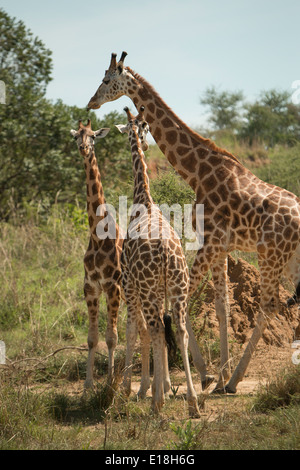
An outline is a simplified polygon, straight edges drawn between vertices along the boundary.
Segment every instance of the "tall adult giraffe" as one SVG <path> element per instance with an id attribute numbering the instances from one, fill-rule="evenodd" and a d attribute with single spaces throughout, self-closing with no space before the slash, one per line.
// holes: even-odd
<path id="1" fill-rule="evenodd" d="M 215 291 L 216 314 L 220 325 L 221 371 L 215 390 L 235 393 L 237 385 L 243 378 L 252 355 L 269 319 L 277 314 L 279 306 L 279 283 L 281 275 L 285 274 L 293 283 L 297 293 L 299 292 L 300 270 L 300 200 L 293 194 L 285 190 L 262 181 L 245 168 L 234 155 L 193 131 L 169 108 L 150 84 L 130 68 L 124 66 L 124 60 L 127 54 L 123 52 L 119 62 L 116 61 L 116 54 L 112 54 L 110 66 L 106 72 L 103 81 L 88 104 L 88 108 L 96 109 L 108 101 L 116 100 L 123 95 L 129 96 L 138 109 L 143 103 L 145 107 L 145 118 L 150 126 L 150 130 L 159 147 L 175 169 L 193 189 L 196 195 L 195 204 L 204 204 L 204 246 L 198 252 L 190 272 L 190 295 L 207 272 L 211 268 Z M 228 296 L 227 277 L 227 254 L 234 250 L 257 252 L 261 278 L 260 312 L 253 333 L 241 359 L 227 385 L 230 374 L 227 323 L 230 312 Z M 190 347 L 195 365 L 199 371 L 203 380 L 207 374 L 193 334 L 189 324 Z"/>

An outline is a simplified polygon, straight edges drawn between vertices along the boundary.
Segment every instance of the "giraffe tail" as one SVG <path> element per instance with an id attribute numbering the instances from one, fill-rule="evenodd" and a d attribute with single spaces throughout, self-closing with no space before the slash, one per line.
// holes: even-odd
<path id="1" fill-rule="evenodd" d="M 170 315 L 166 312 L 164 315 L 163 319 L 165 328 L 165 338 L 167 346 L 168 352 L 169 357 L 175 359 L 177 350 L 177 346 L 174 332 L 172 328 L 172 320 L 171 315 Z"/>

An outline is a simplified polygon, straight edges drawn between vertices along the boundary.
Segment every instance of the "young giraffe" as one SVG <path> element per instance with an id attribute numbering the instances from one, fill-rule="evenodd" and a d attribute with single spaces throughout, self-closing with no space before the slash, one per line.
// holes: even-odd
<path id="1" fill-rule="evenodd" d="M 149 146 L 145 141 L 141 142 L 139 135 L 147 133 L 149 128 L 143 116 L 144 107 L 141 107 L 139 113 L 135 118 L 126 107 L 128 122 L 127 126 L 117 126 L 121 133 L 128 133 L 131 147 L 134 179 L 134 192 L 133 201 L 134 213 L 131 218 L 127 237 L 124 241 L 121 259 L 123 287 L 128 307 L 127 332 L 127 345 L 126 360 L 127 372 L 124 378 L 124 386 L 130 391 L 132 355 L 136 337 L 134 326 L 141 316 L 146 320 L 153 346 L 154 370 L 154 377 L 152 387 L 152 408 L 157 413 L 164 404 L 164 393 L 170 389 L 167 360 L 167 350 L 165 340 L 164 310 L 166 295 L 170 301 L 177 328 L 177 332 L 184 365 L 187 383 L 187 399 L 190 416 L 199 416 L 197 397 L 193 386 L 188 358 L 188 336 L 185 324 L 189 283 L 188 269 L 179 238 L 162 214 L 158 207 L 154 203 L 150 193 L 147 169 L 143 151 Z"/>
<path id="2" fill-rule="evenodd" d="M 127 54 L 123 52 L 120 61 L 116 63 L 116 55 L 112 54 L 111 63 L 100 86 L 88 104 L 88 108 L 96 109 L 106 102 L 116 99 L 123 95 L 130 97 L 137 108 L 145 103 L 145 118 L 149 124 L 151 133 L 162 151 L 172 165 L 196 193 L 195 204 L 204 204 L 204 246 L 198 251 L 190 275 L 190 295 L 194 292 L 201 279 L 211 268 L 215 291 L 216 313 L 220 326 L 221 362 L 221 373 L 215 390 L 235 393 L 237 385 L 242 379 L 257 344 L 269 320 L 278 313 L 279 297 L 279 280 L 283 273 L 293 282 L 297 296 L 300 291 L 300 212 L 299 199 L 289 192 L 260 180 L 241 164 L 235 156 L 194 132 L 169 108 L 149 83 L 123 63 Z M 227 323 L 230 312 L 228 296 L 227 275 L 227 254 L 234 250 L 257 252 L 261 276 L 261 285 L 260 312 L 255 329 L 242 357 L 226 387 L 224 387 L 230 375 Z M 189 323 L 190 347 L 195 365 L 199 371 L 203 380 L 206 375 L 205 366 Z"/>
<path id="3" fill-rule="evenodd" d="M 108 367 L 108 384 L 112 381 L 114 365 L 114 352 L 118 341 L 117 326 L 117 320 L 121 297 L 121 275 L 120 258 L 123 240 L 119 235 L 119 228 L 115 221 L 111 221 L 116 233 L 112 234 L 113 238 L 99 238 L 97 232 L 101 227 L 104 234 L 109 215 L 106 211 L 98 210 L 104 207 L 105 201 L 101 178 L 94 149 L 94 144 L 97 139 L 105 137 L 109 131 L 108 127 L 92 131 L 90 119 L 85 127 L 80 120 L 78 130 L 70 130 L 71 134 L 76 140 L 79 151 L 84 158 L 84 164 L 86 173 L 87 195 L 87 208 L 90 231 L 90 238 L 89 245 L 84 257 L 84 267 L 85 271 L 84 282 L 84 293 L 89 315 L 88 345 L 89 351 L 87 365 L 87 373 L 85 383 L 85 388 L 93 388 L 93 370 L 95 354 L 98 341 L 98 327 L 99 297 L 104 291 L 106 298 L 108 318 L 107 319 L 106 342 L 109 354 Z"/>

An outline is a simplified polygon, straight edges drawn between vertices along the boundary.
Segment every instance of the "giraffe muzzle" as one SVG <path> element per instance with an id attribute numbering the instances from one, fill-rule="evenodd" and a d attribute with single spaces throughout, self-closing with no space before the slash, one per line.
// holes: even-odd
<path id="1" fill-rule="evenodd" d="M 90 146 L 86 145 L 81 144 L 79 147 L 79 150 L 82 155 L 85 156 L 89 153 L 89 147 Z"/>
<path id="2" fill-rule="evenodd" d="M 92 97 L 89 102 L 86 109 L 88 111 L 92 109 L 98 109 L 102 106 L 98 104 L 97 103 L 95 97 Z"/>

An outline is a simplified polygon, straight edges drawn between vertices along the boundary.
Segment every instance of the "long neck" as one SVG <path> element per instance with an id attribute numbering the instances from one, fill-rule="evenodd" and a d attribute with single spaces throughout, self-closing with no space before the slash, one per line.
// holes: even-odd
<path id="1" fill-rule="evenodd" d="M 141 147 L 141 143 L 137 132 L 135 128 L 132 128 L 129 134 L 129 140 L 131 145 L 132 159 L 132 163 L 134 179 L 134 190 L 133 203 L 136 204 L 145 204 L 143 205 L 154 204 L 150 193 L 149 177 L 148 176 L 144 153 Z"/>
<path id="2" fill-rule="evenodd" d="M 177 116 L 166 104 L 154 89 L 147 81 L 127 67 L 132 83 L 128 87 L 126 94 L 130 97 L 138 110 L 140 109 L 141 105 L 145 106 L 144 114 L 152 135 L 161 150 L 175 169 L 187 182 L 195 191 L 201 171 L 200 164 L 210 156 L 217 153 L 223 154 L 239 164 L 238 159 L 230 153 L 225 150 L 218 147 L 210 140 L 202 137 L 191 129 L 182 121 Z"/>
<path id="3" fill-rule="evenodd" d="M 96 228 L 98 223 L 103 219 L 103 215 L 95 215 L 100 213 L 99 205 L 100 207 L 104 207 L 100 205 L 105 204 L 103 188 L 101 182 L 101 177 L 95 154 L 94 150 L 91 150 L 88 157 L 85 158 L 86 183 L 87 189 L 87 208 L 90 231 L 92 236 L 98 239 L 96 232 Z"/>

